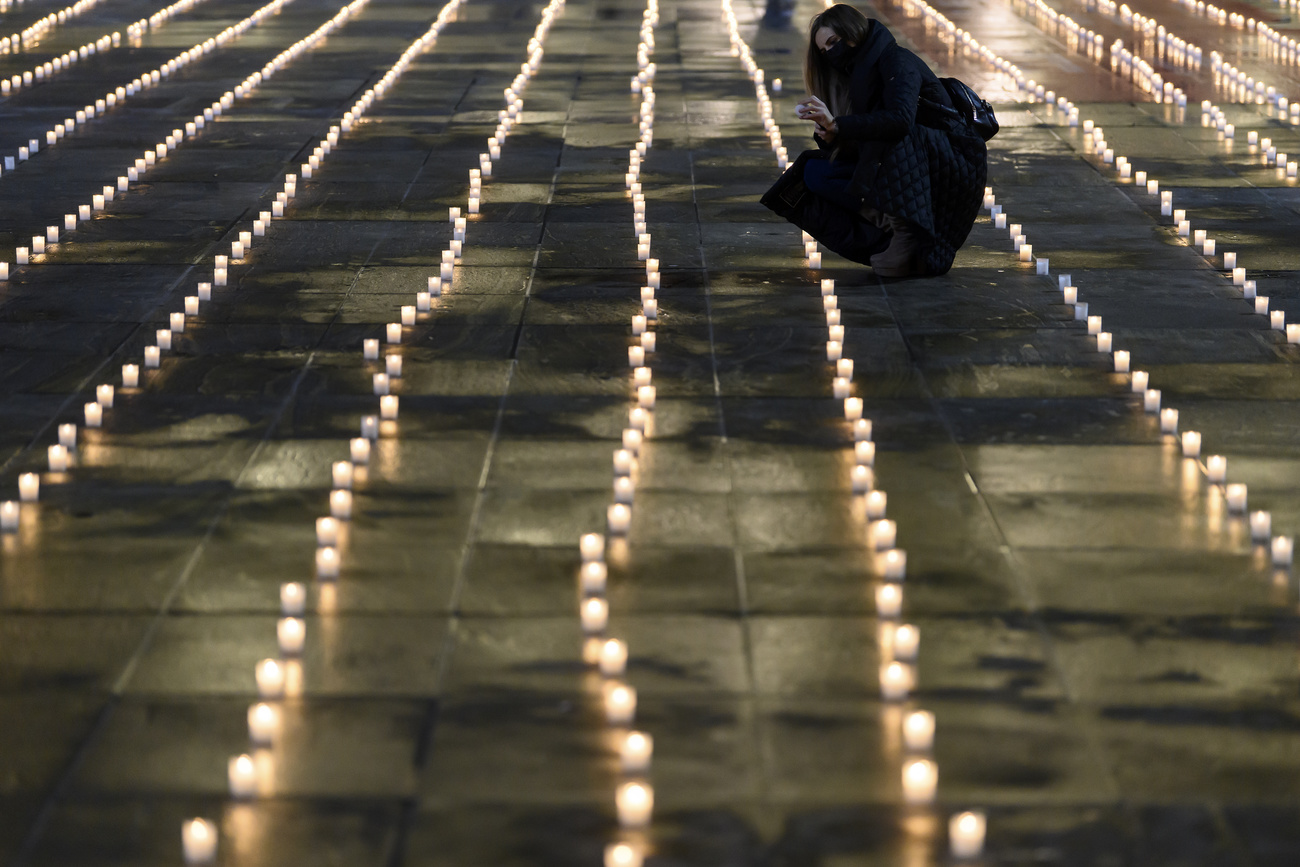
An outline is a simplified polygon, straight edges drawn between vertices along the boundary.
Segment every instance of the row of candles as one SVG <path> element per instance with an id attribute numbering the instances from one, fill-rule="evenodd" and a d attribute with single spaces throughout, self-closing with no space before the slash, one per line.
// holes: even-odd
<path id="1" fill-rule="evenodd" d="M 629 533 L 643 447 L 652 432 L 655 395 L 650 363 L 657 347 L 654 326 L 660 318 L 656 294 L 660 286 L 659 260 L 652 257 L 641 171 L 653 142 L 656 66 L 651 60 L 655 50 L 654 29 L 659 21 L 658 0 L 647 0 L 636 50 L 637 72 L 631 89 L 641 97 L 637 117 L 638 139 L 629 153 L 625 177 L 626 193 L 631 198 L 636 261 L 645 263 L 645 284 L 640 288 L 641 310 L 631 318 L 632 341 L 628 353 L 633 399 L 620 447 L 613 455 L 613 501 L 607 510 L 607 533 L 619 539 Z M 653 735 L 631 728 L 635 719 L 636 689 L 624 680 L 629 649 L 621 640 L 604 637 L 610 609 L 605 593 L 607 576 L 605 536 L 589 533 L 580 539 L 580 621 L 585 634 L 584 661 L 596 663 L 603 678 L 602 697 L 607 724 L 616 729 L 614 737 L 619 749 L 619 765 L 623 778 L 615 789 L 615 810 L 623 835 L 604 848 L 604 867 L 641 867 L 647 853 L 644 841 L 636 832 L 650 824 L 653 815 L 654 789 L 647 777 L 653 752 Z"/>
<path id="2" fill-rule="evenodd" d="M 121 32 L 113 31 L 42 63 L 30 70 L 0 80 L 0 95 L 8 95 L 28 86 L 50 79 L 79 61 L 121 45 Z M 148 30 L 158 28 L 176 15 L 190 10 L 206 0 L 178 0 L 152 14 L 148 18 L 140 19 L 127 26 L 127 35 L 137 40 Z"/>
<path id="3" fill-rule="evenodd" d="M 779 126 L 774 119 L 772 102 L 767 90 L 764 70 L 758 66 L 747 43 L 740 35 L 739 23 L 730 0 L 722 2 L 723 19 L 728 29 L 731 56 L 739 58 L 753 84 L 760 111 L 760 116 L 773 151 L 776 155 L 778 168 L 785 169 L 788 164 L 788 152 L 783 143 Z M 772 92 L 781 93 L 781 79 L 773 79 Z"/>
<path id="4" fill-rule="evenodd" d="M 1099 10 L 1103 13 L 1119 20 L 1134 31 L 1143 47 L 1151 44 L 1154 59 L 1186 68 L 1199 69 L 1203 59 L 1203 49 L 1171 33 L 1154 18 L 1132 10 L 1126 3 L 1118 4 L 1112 0 L 1079 0 L 1086 10 Z"/>
<path id="5" fill-rule="evenodd" d="M 383 372 L 373 374 L 375 396 L 379 396 L 379 414 L 362 416 L 359 436 L 348 440 L 348 460 L 332 462 L 328 514 L 316 519 L 315 575 L 323 593 L 340 577 L 342 549 L 353 513 L 353 487 L 364 478 L 374 441 L 379 437 L 383 423 L 395 434 L 399 397 L 390 393 L 402 376 L 401 353 L 389 352 L 384 357 Z M 274 701 L 301 692 L 301 667 L 298 659 L 305 648 L 307 588 L 303 582 L 288 582 L 280 586 L 281 615 L 276 635 L 282 657 L 264 659 L 255 665 L 254 675 L 260 700 L 248 709 L 249 739 L 255 747 L 271 745 L 279 734 L 281 713 Z M 303 168 L 307 176 L 320 168 L 341 132 L 348 132 L 397 81 L 416 58 L 435 44 L 439 34 L 465 0 L 450 0 L 426 33 L 414 41 L 377 84 L 358 99 Z M 481 194 L 481 177 L 490 174 L 490 162 L 500 157 L 500 147 L 521 115 L 522 103 L 518 96 L 541 62 L 542 43 L 556 14 L 563 8 L 563 0 L 551 0 L 529 44 L 530 57 L 505 93 L 507 108 L 501 112 L 483 164 L 471 171 L 471 202 Z M 400 321 L 386 324 L 384 342 L 390 350 L 397 349 L 420 313 L 430 313 L 454 280 L 454 263 L 460 259 L 466 238 L 467 220 L 457 206 L 449 211 L 454 241 L 444 254 L 438 277 L 428 276 L 425 288 L 416 293 L 416 304 L 400 307 Z M 245 799 L 259 794 L 269 763 L 247 753 L 230 758 L 227 768 L 231 796 Z M 217 833 L 214 823 L 197 817 L 182 824 L 182 839 L 187 863 L 207 863 L 215 858 Z M 379 339 L 363 339 L 362 364 L 368 366 L 379 358 Z"/>
<path id="6" fill-rule="evenodd" d="M 177 130 L 128 169 L 128 175 L 118 178 L 118 186 L 104 186 L 103 193 L 94 195 L 91 204 L 79 206 L 78 213 L 65 216 L 64 231 L 73 231 L 78 223 L 90 219 L 92 212 L 103 212 L 117 191 L 124 191 L 184 141 L 197 135 L 202 125 L 232 106 L 235 98 L 248 96 L 256 87 L 305 52 L 314 47 L 361 9 L 370 0 L 353 0 L 307 37 L 297 42 L 212 105 L 182 131 Z M 226 286 L 230 261 L 242 262 L 256 237 L 264 236 L 271 219 L 283 216 L 285 205 L 296 193 L 297 175 L 289 174 L 270 211 L 261 212 L 249 231 L 239 233 L 239 240 L 232 243 L 230 256 L 216 255 L 213 281 L 199 283 L 195 296 L 185 296 L 183 310 L 170 313 L 167 328 L 155 330 L 155 345 L 144 348 L 143 368 L 160 368 L 162 353 L 173 348 L 173 335 L 184 332 L 187 320 L 198 316 L 201 303 L 211 300 L 213 286 Z M 40 475 L 29 472 L 18 477 L 19 501 L 0 501 L 0 531 L 11 532 L 18 529 L 21 503 L 37 503 L 40 491 Z M 58 425 L 58 442 L 47 448 L 47 460 L 51 472 L 62 473 L 74 465 L 78 438 L 77 424 L 66 423 Z M 96 386 L 95 400 L 85 403 L 82 414 L 85 427 L 102 428 L 105 410 L 113 409 L 117 388 L 107 383 Z M 57 244 L 61 236 L 59 226 L 49 226 L 45 235 L 33 237 L 31 248 L 18 247 L 17 258 L 19 265 L 31 264 L 30 253 L 45 254 L 47 243 Z M 121 389 L 130 390 L 141 387 L 141 365 L 129 362 L 121 367 Z M 337 143 L 338 130 L 333 128 L 313 159 Z M 0 280 L 9 279 L 9 265 L 0 261 Z M 257 14 L 290 0 L 274 0 Z M 251 16 L 230 29 L 237 30 L 255 16 Z"/>
<path id="7" fill-rule="evenodd" d="M 1101 316 L 1090 315 L 1087 303 L 1082 301 L 1069 275 L 1058 275 L 1057 284 L 1064 302 L 1072 306 L 1076 321 L 1085 322 L 1099 352 L 1111 354 L 1114 372 L 1127 375 L 1131 391 L 1142 394 L 1144 411 L 1159 414 L 1162 434 L 1178 435 L 1178 410 L 1162 405 L 1160 391 L 1149 387 L 1149 376 L 1145 371 L 1131 370 L 1131 352 L 1114 347 L 1112 333 L 1104 331 Z M 1136 186 L 1145 188 L 1148 195 L 1159 196 L 1161 214 L 1173 219 L 1181 236 L 1194 238 L 1206 258 L 1213 261 L 1216 253 L 1216 244 L 1204 231 L 1192 231 L 1184 209 L 1174 209 L 1172 192 L 1159 190 L 1159 180 L 1149 177 L 1147 172 L 1135 170 L 1125 157 L 1114 155 L 1113 150 L 1105 146 L 1104 132 L 1089 119 L 1083 121 L 1083 133 L 1092 143 L 1092 150 L 1106 164 L 1113 164 L 1121 180 L 1132 179 Z M 1224 252 L 1223 267 L 1243 295 L 1254 302 L 1255 312 L 1269 316 L 1271 328 L 1286 333 L 1288 342 L 1300 343 L 1300 326 L 1286 325 L 1283 311 L 1268 311 L 1268 298 L 1256 295 L 1256 281 L 1247 280 L 1245 268 L 1238 266 L 1236 253 Z M 1293 559 L 1294 538 L 1290 536 L 1273 535 L 1271 514 L 1265 511 L 1249 512 L 1250 533 L 1253 543 L 1269 545 L 1270 558 L 1276 567 L 1290 569 Z M 1247 488 L 1244 484 L 1227 482 L 1227 459 L 1220 454 L 1206 457 L 1204 470 L 1210 483 L 1222 488 L 1223 499 L 1230 513 L 1245 516 L 1248 509 Z M 985 205 L 990 211 L 995 228 L 1007 229 L 1021 262 L 1034 263 L 1038 274 L 1051 277 L 1049 259 L 1035 257 L 1020 224 L 1008 224 L 1008 217 L 996 203 L 991 189 L 986 189 Z M 1200 459 L 1203 438 L 1198 431 L 1183 431 L 1179 439 L 1185 458 Z M 923 9 L 922 13 L 940 20 L 943 16 L 923 0 L 903 0 L 906 4 Z M 1009 65 L 990 51 L 982 55 L 996 68 L 1002 69 Z M 1253 146 L 1258 137 L 1253 130 L 1248 136 Z M 1074 126 L 1077 115 L 1072 112 L 1070 123 Z M 1066 100 L 1057 105 L 1073 105 Z"/>
<path id="8" fill-rule="evenodd" d="M 58 26 L 92 9 L 105 0 L 76 0 L 78 1 L 56 12 L 47 14 L 19 32 L 10 36 L 0 37 L 0 52 L 16 52 L 33 48 L 45 35 Z"/>
<path id="9" fill-rule="evenodd" d="M 72 135 L 78 126 L 102 116 L 131 97 L 159 83 L 187 65 L 225 45 L 285 8 L 293 0 L 273 0 L 252 14 L 201 43 L 197 44 L 130 82 L 114 88 L 101 97 L 45 131 L 44 140 L 36 138 L 19 148 L 17 155 L 5 156 L 3 170 L 11 172 L 45 147 L 51 147 L 67 135 Z M 186 135 L 192 136 L 213 118 L 206 111 L 186 125 L 186 131 L 172 130 L 172 138 L 178 142 Z M 77 53 L 69 52 L 72 57 L 89 55 L 88 49 L 97 45 L 117 44 L 117 33 L 82 46 Z M 182 0 L 161 11 L 174 14 L 202 0 Z M 9 81 L 18 81 L 18 74 L 0 83 L 0 90 L 8 90 Z M 274 73 L 269 63 L 260 75 L 264 78 Z M 76 223 L 65 216 L 65 227 L 72 230 Z M 118 178 L 117 190 L 126 191 L 122 178 Z M 104 187 L 104 195 L 112 199 L 110 187 Z M 31 73 L 23 73 L 22 78 L 30 81 Z M 240 87 L 250 88 L 250 81 L 246 80 Z M 88 220 L 90 214 L 86 213 L 80 220 Z M 213 105 L 214 114 L 221 112 Z"/>
<path id="10" fill-rule="evenodd" d="M 1189 13 L 1202 16 L 1222 27 L 1243 28 L 1255 32 L 1258 38 L 1264 41 L 1268 47 L 1265 58 L 1276 62 L 1294 65 L 1300 60 L 1300 44 L 1295 39 L 1287 37 L 1264 22 L 1238 13 L 1232 13 L 1211 3 L 1207 3 L 1202 0 L 1171 0 L 1187 9 Z M 1286 0 L 1280 0 L 1280 5 L 1286 5 Z"/>
<path id="11" fill-rule="evenodd" d="M 831 394 L 841 404 L 854 457 L 848 481 L 865 517 L 865 540 L 880 581 L 874 592 L 877 614 L 880 619 L 880 643 L 882 660 L 878 675 L 882 699 L 890 703 L 905 702 L 915 688 L 920 631 L 915 625 L 897 622 L 902 618 L 908 553 L 897 545 L 898 529 L 896 522 L 887 517 L 888 494 L 876 486 L 875 465 L 877 452 L 872 421 L 865 416 L 864 400 L 853 395 L 855 360 L 845 356 L 846 333 L 834 279 L 826 278 L 819 281 L 821 307 L 827 329 L 825 357 L 831 372 Z M 902 735 L 908 754 L 899 771 L 903 798 L 908 805 L 921 806 L 932 804 L 937 793 L 938 767 L 932 756 L 937 717 L 931 712 L 915 708 L 901 717 Z M 988 820 L 982 811 L 963 811 L 951 816 L 948 824 L 950 852 L 957 858 L 973 858 L 982 853 Z M 746 58 L 750 55 L 737 26 L 730 0 L 721 0 L 735 56 Z M 800 235 L 806 267 L 815 271 L 821 268 L 821 256 L 816 239 L 805 232 Z M 758 99 L 759 115 L 767 129 L 770 119 L 770 99 Z M 750 63 L 744 63 L 748 75 L 755 77 Z M 828 8 L 835 0 L 826 0 Z"/>

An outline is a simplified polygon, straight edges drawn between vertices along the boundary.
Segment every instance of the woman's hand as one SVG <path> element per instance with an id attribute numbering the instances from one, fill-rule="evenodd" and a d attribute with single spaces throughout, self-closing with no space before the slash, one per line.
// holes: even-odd
<path id="1" fill-rule="evenodd" d="M 825 142 L 828 144 L 832 144 L 836 134 L 830 130 L 827 129 L 819 124 L 815 126 L 816 135 L 820 137 Z"/>
<path id="2" fill-rule="evenodd" d="M 796 115 L 802 119 L 813 121 L 819 129 L 819 133 L 824 139 L 839 132 L 835 120 L 825 103 L 819 98 L 815 96 L 810 96 L 796 106 Z"/>

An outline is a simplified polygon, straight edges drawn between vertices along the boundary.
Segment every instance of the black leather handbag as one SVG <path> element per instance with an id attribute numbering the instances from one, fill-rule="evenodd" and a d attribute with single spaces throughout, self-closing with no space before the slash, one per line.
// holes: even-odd
<path id="1" fill-rule="evenodd" d="M 994 110 L 989 102 L 980 97 L 972 88 L 956 78 L 943 78 L 939 80 L 944 86 L 957 110 L 972 129 L 986 142 L 995 136 L 1000 128 Z"/>

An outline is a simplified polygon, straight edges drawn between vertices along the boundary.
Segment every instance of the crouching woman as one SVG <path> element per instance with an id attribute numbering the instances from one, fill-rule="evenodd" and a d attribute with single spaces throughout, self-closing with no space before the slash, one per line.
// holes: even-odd
<path id="1" fill-rule="evenodd" d="M 957 109 L 947 87 L 918 56 L 899 45 L 885 26 L 848 5 L 838 4 L 813 17 L 803 70 L 809 95 L 797 107 L 799 117 L 814 122 L 817 151 L 805 152 L 762 201 L 844 257 L 869 265 L 882 277 L 941 275 L 949 270 L 979 211 L 987 172 L 985 141 Z"/>

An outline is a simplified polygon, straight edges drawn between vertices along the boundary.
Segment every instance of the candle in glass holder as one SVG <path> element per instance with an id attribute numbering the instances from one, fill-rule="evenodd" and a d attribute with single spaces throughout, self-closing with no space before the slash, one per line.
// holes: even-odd
<path id="1" fill-rule="evenodd" d="M 1225 456 L 1219 455 L 1211 455 L 1206 458 L 1206 468 L 1208 481 L 1213 484 L 1223 484 L 1226 480 L 1227 460 Z"/>
<path id="2" fill-rule="evenodd" d="M 110 384 L 102 384 L 96 387 L 96 400 L 103 408 L 113 408 L 114 402 L 115 388 Z"/>
<path id="3" fill-rule="evenodd" d="M 1226 485 L 1225 496 L 1228 507 L 1230 513 L 1237 514 L 1245 514 L 1247 510 L 1248 496 L 1247 485 L 1240 483 L 1235 483 Z"/>
<path id="4" fill-rule="evenodd" d="M 876 550 L 881 551 L 893 548 L 896 542 L 897 528 L 896 522 L 888 519 L 883 519 L 878 521 L 873 521 L 869 526 L 869 537 Z"/>
<path id="5" fill-rule="evenodd" d="M 1154 413 L 1160 411 L 1161 393 L 1159 389 L 1147 389 L 1144 393 L 1144 408 L 1146 412 Z"/>
<path id="6" fill-rule="evenodd" d="M 1252 541 L 1256 543 L 1262 543 L 1268 541 L 1271 537 L 1271 513 L 1267 511 L 1255 511 L 1250 514 L 1249 521 Z"/>
<path id="7" fill-rule="evenodd" d="M 608 603 L 604 599 L 597 597 L 588 597 L 580 607 L 580 617 L 583 630 L 588 633 L 599 633 L 604 631 L 608 622 Z"/>
<path id="8" fill-rule="evenodd" d="M 892 651 L 895 659 L 909 662 L 915 660 L 919 650 L 919 629 L 909 624 L 902 624 L 893 633 Z"/>
<path id="9" fill-rule="evenodd" d="M 885 518 L 887 507 L 887 496 L 886 492 L 879 490 L 874 490 L 867 495 L 866 502 L 867 516 L 869 520 L 879 520 Z"/>
<path id="10" fill-rule="evenodd" d="M 606 719 L 609 724 L 616 725 L 625 725 L 631 723 L 634 717 L 637 704 L 637 694 L 634 688 L 625 684 L 617 683 L 610 683 L 605 686 L 603 694 Z"/>
<path id="11" fill-rule="evenodd" d="M 640 782 L 628 782 L 619 786 L 616 792 L 616 804 L 620 826 L 625 827 L 642 827 L 649 824 L 653 810 L 653 790 L 648 784 Z"/>
<path id="12" fill-rule="evenodd" d="M 1293 561 L 1293 537 L 1287 536 L 1276 536 L 1272 538 L 1271 549 L 1271 557 L 1273 566 L 1281 568 L 1289 568 Z"/>
<path id="13" fill-rule="evenodd" d="M 279 620 L 277 626 L 277 641 L 282 654 L 294 656 L 302 654 L 305 643 L 305 621 L 297 617 L 286 617 Z"/>
<path id="14" fill-rule="evenodd" d="M 259 662 L 255 669 L 255 676 L 259 693 L 263 698 L 272 698 L 279 697 L 284 693 L 285 675 L 283 666 L 276 660 L 267 658 Z"/>
<path id="15" fill-rule="evenodd" d="M 936 727 L 936 720 L 933 713 L 927 711 L 918 710 L 909 713 L 903 718 L 902 731 L 905 744 L 908 750 L 914 752 L 927 752 L 932 749 Z"/>
<path id="16" fill-rule="evenodd" d="M 892 581 L 900 581 L 906 578 L 907 556 L 905 549 L 894 548 L 885 552 L 883 558 L 885 578 Z"/>
<path id="17" fill-rule="evenodd" d="M 853 493 L 858 494 L 862 494 L 871 491 L 874 486 L 874 473 L 870 467 L 859 465 L 855 465 L 850 472 L 850 482 Z"/>
<path id="18" fill-rule="evenodd" d="M 256 768 L 251 756 L 244 754 L 230 759 L 228 763 L 228 780 L 230 795 L 235 798 L 248 798 L 257 794 L 257 777 Z"/>
<path id="19" fill-rule="evenodd" d="M 632 731 L 625 736 L 620 747 L 620 766 L 624 773 L 644 772 L 649 769 L 650 764 L 653 753 L 653 739 L 651 735 L 642 732 Z"/>
<path id="20" fill-rule="evenodd" d="M 929 804 L 934 800 L 938 775 L 937 764 L 927 759 L 914 759 L 906 763 L 903 768 L 902 775 L 905 802 L 914 805 Z"/>
<path id="21" fill-rule="evenodd" d="M 272 745 L 280 729 L 280 714 L 277 708 L 264 702 L 260 702 L 248 707 L 247 718 L 250 741 L 258 745 Z"/>
<path id="22" fill-rule="evenodd" d="M 402 355 L 389 354 L 385 356 L 385 373 L 390 379 L 395 378 L 400 378 L 402 373 Z"/>
<path id="23" fill-rule="evenodd" d="M 1161 433 L 1172 434 L 1176 433 L 1178 428 L 1179 412 L 1177 409 L 1167 408 L 1159 411 Z"/>
<path id="24" fill-rule="evenodd" d="M 69 463 L 69 453 L 67 447 L 61 444 L 53 444 L 47 447 L 47 458 L 49 471 L 53 473 L 61 473 L 67 471 Z"/>
<path id="25" fill-rule="evenodd" d="M 895 661 L 882 666 L 880 674 L 881 695 L 886 701 L 899 701 L 906 698 L 910 689 L 911 679 L 907 667 L 900 663 Z"/>
<path id="26" fill-rule="evenodd" d="M 300 616 L 304 613 L 306 604 L 306 589 L 302 583 L 294 582 L 281 583 L 280 594 L 281 613 L 287 616 Z"/>
<path id="27" fill-rule="evenodd" d="M 1101 332 L 1096 335 L 1096 348 L 1099 353 L 1107 353 L 1111 352 L 1112 346 L 1112 334 L 1109 332 Z"/>
<path id="28" fill-rule="evenodd" d="M 628 656 L 628 650 L 625 643 L 617 639 L 610 639 L 601 644 L 599 659 L 599 669 L 602 675 L 608 677 L 614 677 L 623 674 L 626 668 Z"/>
<path id="29" fill-rule="evenodd" d="M 160 356 L 161 348 L 158 346 L 150 346 L 144 348 L 144 359 L 146 368 L 158 368 L 160 365 Z"/>
<path id="30" fill-rule="evenodd" d="M 195 818 L 182 823 L 182 838 L 184 859 L 187 864 L 208 864 L 216 861 L 218 835 L 215 825 L 205 819 Z"/>
<path id="31" fill-rule="evenodd" d="M 172 333 L 169 327 L 164 329 L 157 329 L 155 332 L 156 343 L 160 350 L 170 350 L 172 347 Z"/>
<path id="32" fill-rule="evenodd" d="M 14 501 L 4 501 L 0 503 L 0 531 L 9 532 L 17 530 L 19 524 L 20 512 L 20 507 L 18 502 Z"/>
<path id="33" fill-rule="evenodd" d="M 988 821 L 984 813 L 968 811 L 952 816 L 949 822 L 949 837 L 951 854 L 957 858 L 975 858 L 982 854 Z"/>
<path id="34" fill-rule="evenodd" d="M 392 395 L 385 395 L 380 398 L 380 415 L 382 419 L 392 421 L 397 419 L 399 415 L 399 400 L 398 396 Z"/>
<path id="35" fill-rule="evenodd" d="M 386 342 L 390 344 L 400 344 L 402 336 L 402 327 L 401 323 L 390 323 L 386 325 Z"/>
<path id="36" fill-rule="evenodd" d="M 353 502 L 353 496 L 350 490 L 333 490 L 330 495 L 330 508 L 331 516 L 337 519 L 346 520 L 351 517 Z"/>
<path id="37" fill-rule="evenodd" d="M 1130 366 L 1130 355 L 1129 351 L 1123 350 L 1116 350 L 1113 357 L 1114 361 L 1114 370 L 1118 373 L 1128 373 Z"/>
<path id="38" fill-rule="evenodd" d="M 337 548 L 330 546 L 317 547 L 315 556 L 316 574 L 319 579 L 335 579 L 339 577 L 340 571 L 340 558 Z"/>
<path id="39" fill-rule="evenodd" d="M 101 427 L 103 415 L 103 406 L 97 402 L 89 402 L 84 405 L 84 418 L 86 427 L 95 428 Z"/>

